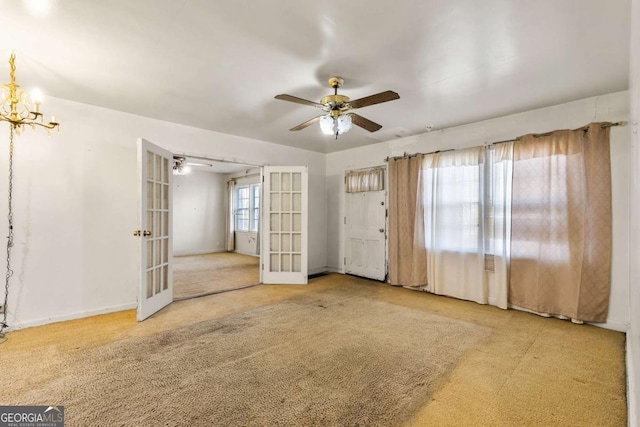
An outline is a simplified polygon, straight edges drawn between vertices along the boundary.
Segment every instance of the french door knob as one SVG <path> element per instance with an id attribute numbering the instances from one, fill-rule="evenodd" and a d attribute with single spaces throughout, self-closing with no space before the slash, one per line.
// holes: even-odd
<path id="1" fill-rule="evenodd" d="M 146 237 L 151 236 L 151 231 L 146 230 L 144 231 L 143 232 L 143 236 Z"/>
<path id="2" fill-rule="evenodd" d="M 384 233 L 384 229 L 382 228 L 380 228 L 379 231 L 380 233 Z"/>

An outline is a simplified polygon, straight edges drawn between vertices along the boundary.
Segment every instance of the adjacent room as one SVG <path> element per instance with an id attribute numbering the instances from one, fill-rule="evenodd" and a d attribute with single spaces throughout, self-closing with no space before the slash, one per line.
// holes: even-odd
<path id="1" fill-rule="evenodd" d="M 173 301 L 209 295 L 254 286 L 260 283 L 258 234 L 260 217 L 260 169 L 248 165 L 174 155 L 173 178 Z"/>
<path id="2" fill-rule="evenodd" d="M 0 229 L 6 234 L 5 281 L 0 297 L 1 420 L 32 414 L 60 425 L 433 426 L 640 426 L 640 225 L 640 136 L 640 0 L 451 1 L 247 2 L 25 0 L 1 3 L 0 22 L 0 137 L 5 141 L 0 159 Z"/>

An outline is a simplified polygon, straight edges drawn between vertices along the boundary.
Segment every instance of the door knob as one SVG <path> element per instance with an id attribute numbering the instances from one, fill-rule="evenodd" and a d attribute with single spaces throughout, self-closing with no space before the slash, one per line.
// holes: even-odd
<path id="1" fill-rule="evenodd" d="M 138 237 L 139 235 L 140 237 L 140 232 L 141 234 L 140 230 L 134 230 L 133 235 L 134 236 Z"/>
<path id="2" fill-rule="evenodd" d="M 146 237 L 151 236 L 151 231 L 146 230 L 144 231 L 143 232 L 143 236 Z"/>
<path id="3" fill-rule="evenodd" d="M 384 233 L 384 229 L 382 228 L 380 228 L 379 231 L 380 233 Z"/>

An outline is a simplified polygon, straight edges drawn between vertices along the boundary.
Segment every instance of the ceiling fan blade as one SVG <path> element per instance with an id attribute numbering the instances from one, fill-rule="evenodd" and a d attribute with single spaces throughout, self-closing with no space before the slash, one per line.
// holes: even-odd
<path id="1" fill-rule="evenodd" d="M 369 96 L 352 101 L 349 102 L 350 106 L 354 109 L 390 101 L 401 98 L 396 92 L 392 91 L 386 91 L 380 93 Z"/>
<path id="2" fill-rule="evenodd" d="M 321 104 L 293 96 L 285 94 L 280 94 L 275 96 L 275 99 L 277 99 L 296 103 L 305 105 L 309 105 L 318 108 L 322 109 L 324 106 Z"/>
<path id="3" fill-rule="evenodd" d="M 351 117 L 352 123 L 370 132 L 374 132 L 383 127 L 381 125 L 352 112 L 350 115 Z"/>
<path id="4" fill-rule="evenodd" d="M 305 128 L 311 125 L 319 120 L 319 119 L 324 116 L 321 115 L 313 118 L 294 127 L 289 130 L 292 131 L 297 131 Z"/>

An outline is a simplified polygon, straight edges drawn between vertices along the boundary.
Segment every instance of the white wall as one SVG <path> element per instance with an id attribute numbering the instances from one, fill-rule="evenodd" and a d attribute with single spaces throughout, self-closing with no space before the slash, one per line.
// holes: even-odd
<path id="1" fill-rule="evenodd" d="M 629 111 L 628 92 L 619 92 L 560 105 L 484 121 L 391 141 L 329 154 L 327 158 L 327 231 L 328 235 L 327 254 L 328 267 L 332 270 L 343 271 L 342 260 L 344 256 L 343 232 L 344 198 L 343 177 L 346 170 L 383 164 L 386 156 L 397 156 L 405 153 L 429 152 L 446 149 L 470 147 L 512 138 L 528 133 L 579 127 L 593 121 L 609 121 L 628 120 Z M 612 127 L 611 140 L 613 227 L 612 283 L 608 321 L 605 327 L 625 331 L 629 321 L 628 296 L 629 260 L 628 256 L 629 238 L 629 167 L 628 163 L 629 149 L 629 127 Z"/>
<path id="2" fill-rule="evenodd" d="M 131 234 L 138 227 L 138 188 L 136 139 L 142 137 L 177 154 L 184 153 L 248 164 L 308 165 L 310 190 L 316 196 L 310 197 L 309 262 L 310 272 L 325 270 L 326 261 L 325 158 L 324 154 L 189 127 L 59 99 L 49 98 L 42 108 L 46 114 L 55 115 L 61 123 L 61 131 L 48 138 L 45 132 L 28 129 L 16 140 L 15 207 L 15 243 L 12 256 L 12 264 L 15 274 L 11 281 L 8 322 L 14 328 L 51 322 L 133 307 L 136 301 L 138 274 L 138 247 L 140 240 Z M 0 188 L 6 191 L 7 155 L 0 155 Z M 6 198 L 0 196 L 0 228 L 7 211 Z M 8 127 L 1 125 L 5 137 L 3 147 L 7 147 Z"/>
<path id="3" fill-rule="evenodd" d="M 629 301 L 631 317 L 630 327 L 627 333 L 627 358 L 629 425 L 636 426 L 640 424 L 640 361 L 640 224 L 638 220 L 640 216 L 640 137 L 639 133 L 640 111 L 640 0 L 632 0 L 630 56 L 630 125 L 631 151 L 630 160 L 631 168 L 630 191 L 631 224 L 630 243 L 630 254 L 631 264 L 629 287 Z"/>
<path id="4" fill-rule="evenodd" d="M 173 177 L 173 254 L 177 256 L 201 254 L 225 250 L 225 220 L 226 175 L 222 174 L 192 170 L 192 172 L 184 175 L 177 175 Z"/>

